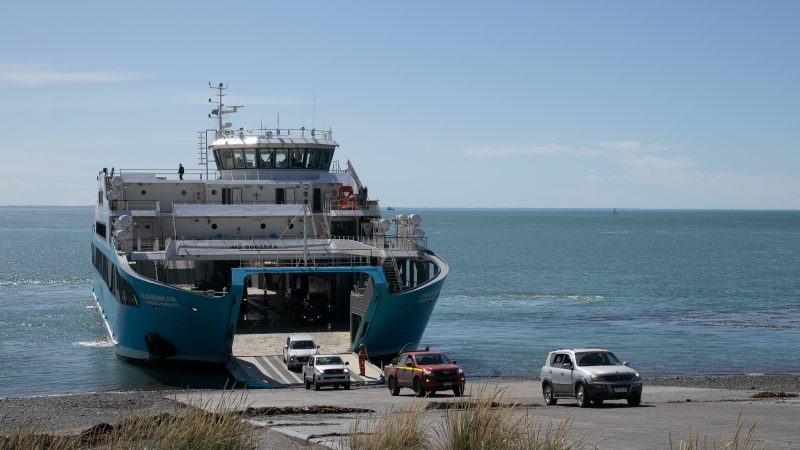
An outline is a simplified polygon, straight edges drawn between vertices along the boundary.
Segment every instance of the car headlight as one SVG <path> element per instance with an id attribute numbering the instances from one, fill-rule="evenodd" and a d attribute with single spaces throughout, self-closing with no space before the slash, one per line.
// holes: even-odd
<path id="1" fill-rule="evenodd" d="M 345 374 L 349 373 L 349 369 L 347 368 L 346 368 L 343 370 Z"/>
<path id="2" fill-rule="evenodd" d="M 290 361 L 294 361 L 295 359 L 295 357 L 294 356 L 290 356 L 289 359 Z"/>
<path id="3" fill-rule="evenodd" d="M 428 369 L 423 369 L 423 375 L 428 376 L 429 376 L 433 373 Z"/>
<path id="4" fill-rule="evenodd" d="M 458 368 L 457 373 L 459 374 L 463 374 L 464 372 L 462 368 Z"/>
<path id="5" fill-rule="evenodd" d="M 320 369 L 316 369 L 316 373 L 319 375 L 323 375 L 324 374 L 324 370 Z"/>
<path id="6" fill-rule="evenodd" d="M 600 374 L 595 373 L 591 372 L 593 373 L 590 373 L 592 381 L 598 381 L 602 379 L 602 376 L 598 375 Z"/>
<path id="7" fill-rule="evenodd" d="M 635 372 L 633 376 L 634 379 L 636 380 L 640 380 L 640 374 L 637 372 Z"/>

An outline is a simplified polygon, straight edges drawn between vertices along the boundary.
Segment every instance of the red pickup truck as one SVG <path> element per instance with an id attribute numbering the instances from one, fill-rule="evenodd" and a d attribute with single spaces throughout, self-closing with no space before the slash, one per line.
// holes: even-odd
<path id="1" fill-rule="evenodd" d="M 392 396 L 398 395 L 401 387 L 412 388 L 417 396 L 424 396 L 429 392 L 452 390 L 456 396 L 461 396 L 464 391 L 465 381 L 463 369 L 441 352 L 422 351 L 401 352 L 397 358 L 384 368 L 384 377 Z"/>

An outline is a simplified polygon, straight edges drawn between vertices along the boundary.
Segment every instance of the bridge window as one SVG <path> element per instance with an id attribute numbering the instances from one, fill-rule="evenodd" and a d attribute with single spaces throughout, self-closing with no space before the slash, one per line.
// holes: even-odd
<path id="1" fill-rule="evenodd" d="M 303 160 L 304 160 L 305 153 L 303 149 L 289 149 L 290 168 L 303 168 L 304 164 Z"/>
<path id="2" fill-rule="evenodd" d="M 241 149 L 234 149 L 232 151 L 234 166 L 234 168 L 239 169 L 245 168 L 245 164 Z"/>
<path id="3" fill-rule="evenodd" d="M 324 150 L 320 149 L 312 149 L 306 149 L 306 168 L 311 169 L 318 169 L 322 168 L 321 163 L 324 156 Z"/>
<path id="4" fill-rule="evenodd" d="M 233 159 L 232 150 L 228 149 L 220 149 L 219 152 L 219 161 L 223 169 L 233 169 Z"/>
<path id="5" fill-rule="evenodd" d="M 280 149 L 275 151 L 275 167 L 280 168 L 288 168 L 287 150 Z"/>
<path id="6" fill-rule="evenodd" d="M 244 154 L 245 164 L 246 168 L 256 168 L 256 150 L 254 149 L 245 149 L 244 152 L 243 150 Z"/>
<path id="7" fill-rule="evenodd" d="M 259 167 L 262 168 L 269 169 L 274 167 L 274 154 L 273 150 L 269 149 L 259 149 Z"/>

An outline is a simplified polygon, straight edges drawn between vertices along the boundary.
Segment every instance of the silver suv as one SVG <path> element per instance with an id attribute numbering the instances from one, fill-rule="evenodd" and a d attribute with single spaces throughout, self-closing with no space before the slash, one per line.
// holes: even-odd
<path id="1" fill-rule="evenodd" d="M 311 336 L 307 334 L 292 334 L 287 337 L 283 350 L 283 358 L 286 363 L 289 370 L 294 368 L 303 366 L 309 359 L 313 355 L 318 353 L 318 347 L 314 342 Z"/>
<path id="2" fill-rule="evenodd" d="M 544 400 L 547 405 L 554 405 L 562 398 L 576 399 L 580 407 L 588 407 L 592 401 L 598 406 L 605 400 L 625 399 L 630 406 L 637 406 L 641 403 L 642 385 L 640 374 L 618 358 L 608 350 L 600 348 L 588 348 L 584 349 L 563 349 L 550 352 L 541 371 L 541 378 Z"/>

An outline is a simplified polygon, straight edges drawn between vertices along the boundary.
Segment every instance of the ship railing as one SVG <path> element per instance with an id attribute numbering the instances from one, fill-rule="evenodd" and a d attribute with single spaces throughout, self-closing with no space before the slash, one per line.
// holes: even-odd
<path id="1" fill-rule="evenodd" d="M 109 202 L 112 211 L 160 211 L 160 202 L 156 200 L 112 200 Z"/>
<path id="2" fill-rule="evenodd" d="M 260 139 L 267 139 L 281 137 L 299 137 L 332 140 L 332 130 L 323 130 L 314 128 L 308 129 L 304 127 L 299 128 L 249 129 L 241 128 L 236 130 L 228 129 L 216 132 L 216 139 L 228 139 L 235 138 L 256 137 Z"/>
<path id="3" fill-rule="evenodd" d="M 228 201 L 224 202 L 220 201 L 194 201 L 189 200 L 185 201 L 175 201 L 171 202 L 173 205 L 178 204 L 206 205 L 265 205 L 288 204 L 304 204 L 304 201 L 285 201 L 281 203 L 278 203 L 274 201 L 235 201 L 237 202 Z"/>
<path id="4" fill-rule="evenodd" d="M 364 237 L 346 236 L 332 235 L 330 239 L 350 240 L 366 244 L 379 249 L 389 250 L 412 251 L 425 251 L 427 248 L 427 237 L 416 238 L 412 237 L 393 236 L 383 235 L 376 235 L 372 237 Z"/>
<path id="5" fill-rule="evenodd" d="M 305 258 L 299 257 L 289 257 L 285 258 L 275 257 L 254 258 L 242 259 L 240 262 L 240 267 L 247 268 L 266 268 L 270 267 L 281 268 L 308 267 L 351 267 L 368 266 L 372 265 L 373 257 L 365 253 L 362 255 L 338 255 L 331 257 L 326 257 L 322 258 L 318 256 Z"/>
<path id="6" fill-rule="evenodd" d="M 115 237 L 114 241 L 116 245 L 116 249 L 127 253 L 132 252 L 161 252 L 165 251 L 168 244 L 168 239 L 152 238 L 146 238 L 116 239 Z"/>
<path id="7" fill-rule="evenodd" d="M 324 207 L 325 212 L 336 211 L 353 211 L 357 210 L 368 211 L 380 211 L 379 205 L 377 200 L 367 200 L 366 204 L 358 204 L 355 198 L 347 199 L 327 201 L 325 202 Z"/>
<path id="8" fill-rule="evenodd" d="M 361 237 L 337 235 L 326 236 L 308 237 L 312 239 L 322 239 L 330 242 L 334 240 L 347 240 L 361 243 L 373 248 L 361 250 L 355 249 L 351 251 L 369 251 L 372 257 L 376 250 L 421 251 L 427 250 L 427 237 L 416 238 L 412 237 L 377 235 L 370 237 Z M 117 249 L 126 252 L 152 252 L 165 251 L 171 236 L 162 238 L 158 237 L 137 237 L 126 239 L 115 239 Z M 236 241 L 241 242 L 244 249 L 249 243 L 265 241 L 270 242 L 269 249 L 273 251 L 280 251 L 283 239 L 264 236 L 240 236 L 234 237 L 230 236 L 224 237 L 181 237 L 181 240 L 191 242 Z M 292 241 L 300 238 L 291 237 Z M 335 254 L 327 252 L 324 254 Z"/>
<path id="9" fill-rule="evenodd" d="M 159 168 L 161 169 L 119 169 L 116 173 L 112 171 L 112 174 L 124 176 L 126 174 L 153 174 L 158 180 L 178 180 L 179 176 L 177 168 L 171 169 Z M 184 169 L 183 180 L 203 180 L 207 178 L 210 179 L 218 179 L 218 173 L 216 169 L 208 171 L 208 175 L 206 169 Z"/>

